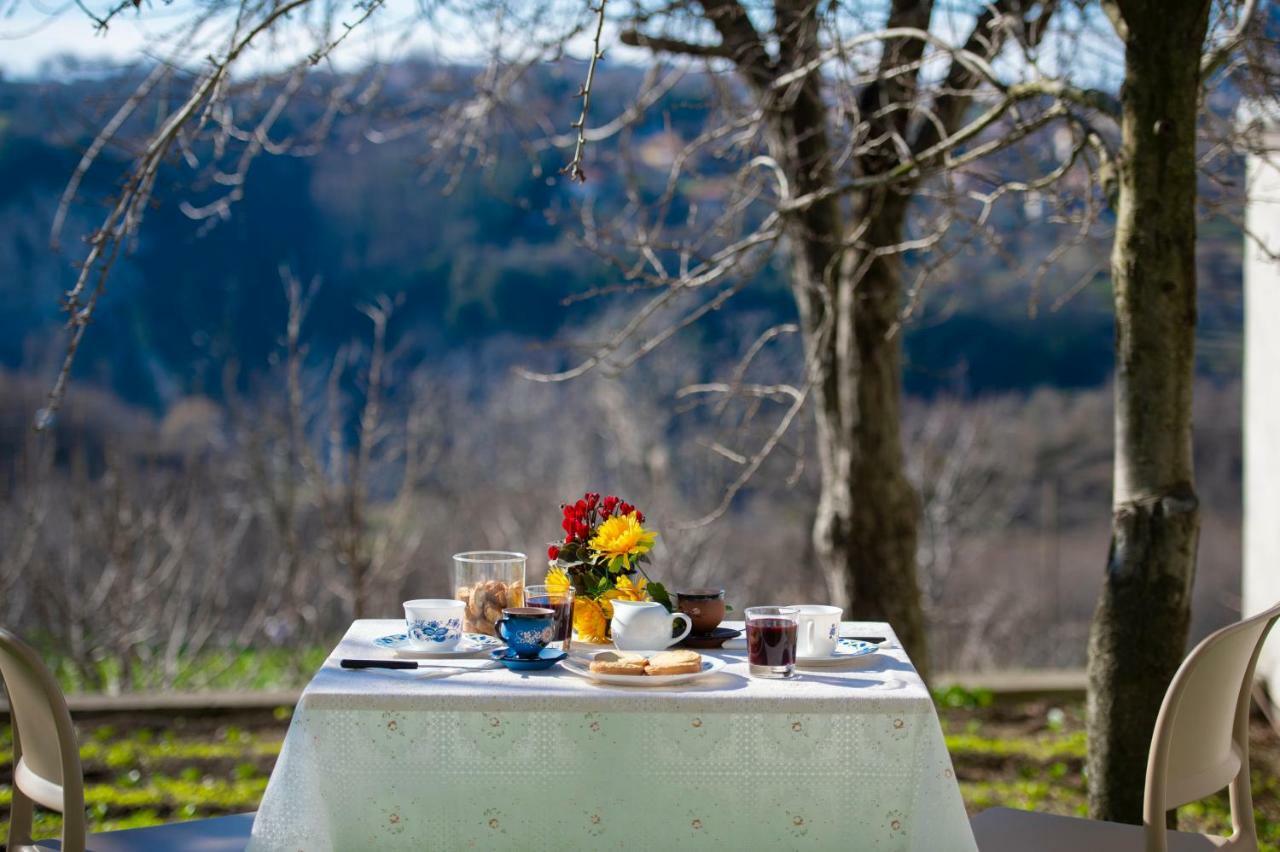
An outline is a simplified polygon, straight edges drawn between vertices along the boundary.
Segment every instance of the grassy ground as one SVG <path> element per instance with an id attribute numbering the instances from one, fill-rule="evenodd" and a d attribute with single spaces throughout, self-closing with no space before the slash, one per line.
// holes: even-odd
<path id="1" fill-rule="evenodd" d="M 45 659 L 51 662 L 62 689 L 67 693 L 94 692 L 112 693 L 156 691 L 253 690 L 304 686 L 325 660 L 340 637 L 335 635 L 330 643 L 299 648 L 211 649 L 197 655 L 181 656 L 174 665 L 175 673 L 172 678 L 164 678 L 159 662 L 142 661 L 125 671 L 117 661 L 110 659 L 92 663 L 82 670 L 42 646 L 37 637 L 34 644 L 44 652 Z"/>
<path id="2" fill-rule="evenodd" d="M 1084 816 L 1087 788 L 1083 770 L 1086 747 L 1082 706 L 1056 707 L 1044 703 L 1026 702 L 985 706 L 939 707 L 941 718 L 966 805 L 971 814 L 992 807 L 1001 806 Z M 1251 733 L 1252 788 L 1261 849 L 1265 852 L 1280 852 L 1280 737 L 1261 720 L 1256 720 Z M 1179 829 L 1229 835 L 1232 827 L 1226 790 L 1214 797 L 1179 808 Z"/>
<path id="3" fill-rule="evenodd" d="M 86 802 L 95 831 L 252 810 L 257 807 L 287 728 L 291 709 L 279 708 L 273 712 L 227 717 L 164 720 L 164 727 L 88 721 L 81 725 L 82 756 L 86 777 Z M 997 805 L 1073 814 L 1084 813 L 1085 782 L 1082 772 L 1085 744 L 1080 707 L 1058 707 L 1036 702 L 994 704 L 984 696 L 958 692 L 939 695 L 939 710 L 964 797 L 971 813 Z M 1259 722 L 1253 736 L 1254 796 L 1263 849 L 1280 852 L 1280 738 Z M 1230 831 L 1226 794 L 1180 810 L 1182 827 L 1224 833 Z M 12 743 L 8 727 L 0 727 L 0 840 L 7 836 L 8 809 L 12 798 Z M 46 813 L 39 815 L 37 836 L 57 836 L 59 818 Z"/>

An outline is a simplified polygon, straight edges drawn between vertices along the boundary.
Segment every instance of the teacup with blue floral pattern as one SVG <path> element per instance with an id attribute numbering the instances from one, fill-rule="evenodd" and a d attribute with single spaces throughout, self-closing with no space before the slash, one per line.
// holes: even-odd
<path id="1" fill-rule="evenodd" d="M 449 599 L 418 599 L 404 602 L 406 622 L 406 633 L 410 644 L 418 650 L 427 651 L 450 651 L 455 649 L 461 639 L 466 604 L 462 601 Z"/>
<path id="2" fill-rule="evenodd" d="M 522 659 L 535 659 L 553 638 L 555 612 L 550 609 L 538 607 L 514 607 L 503 609 L 503 618 L 496 624 L 499 637 L 506 641 L 511 650 Z"/>

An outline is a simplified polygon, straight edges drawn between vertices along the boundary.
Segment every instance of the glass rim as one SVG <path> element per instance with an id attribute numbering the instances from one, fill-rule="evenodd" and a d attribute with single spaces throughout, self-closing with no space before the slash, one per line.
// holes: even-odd
<path id="1" fill-rule="evenodd" d="M 525 585 L 524 590 L 526 595 L 533 594 L 545 594 L 549 596 L 562 595 L 574 596 L 576 592 L 575 588 L 571 585 L 563 589 L 558 589 L 551 591 L 549 586 L 544 583 L 540 584 Z"/>
<path id="2" fill-rule="evenodd" d="M 523 561 L 527 561 L 527 557 L 524 553 L 509 551 L 483 550 L 465 551 L 454 554 L 452 558 L 455 562 L 472 563 L 511 563 Z"/>
<path id="3" fill-rule="evenodd" d="M 556 616 L 555 610 L 546 607 L 532 606 L 527 606 L 507 607 L 501 609 L 504 617 L 545 619 L 550 616 Z"/>
<path id="4" fill-rule="evenodd" d="M 745 617 L 749 620 L 754 617 L 798 617 L 800 613 L 798 608 L 794 606 L 759 606 L 746 608 L 744 612 Z"/>

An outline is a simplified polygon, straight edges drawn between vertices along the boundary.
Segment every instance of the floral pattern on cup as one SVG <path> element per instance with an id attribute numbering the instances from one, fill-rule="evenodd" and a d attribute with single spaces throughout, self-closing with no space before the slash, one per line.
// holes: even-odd
<path id="1" fill-rule="evenodd" d="M 551 641 L 553 629 L 549 626 L 542 630 L 526 630 L 515 633 L 515 641 L 523 645 L 545 644 Z"/>
<path id="2" fill-rule="evenodd" d="M 839 641 L 838 633 L 842 614 L 841 608 L 832 606 L 799 604 L 795 605 L 799 612 L 798 621 L 797 652 L 800 657 L 811 658 L 828 658 L 834 654 Z"/>
<path id="3" fill-rule="evenodd" d="M 424 642 L 443 643 L 461 638 L 461 619 L 451 618 L 444 620 L 432 620 L 412 621 L 409 626 L 409 634 L 413 639 Z"/>
<path id="4" fill-rule="evenodd" d="M 433 652 L 450 652 L 457 647 L 461 639 L 465 604 L 454 599 L 416 599 L 404 602 L 406 633 L 410 644 L 418 650 Z"/>

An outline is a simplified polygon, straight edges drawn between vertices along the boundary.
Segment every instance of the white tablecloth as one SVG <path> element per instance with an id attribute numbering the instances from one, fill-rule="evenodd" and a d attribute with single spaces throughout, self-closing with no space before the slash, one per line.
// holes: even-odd
<path id="1" fill-rule="evenodd" d="M 845 623 L 843 635 L 888 635 L 886 646 L 870 663 L 853 669 L 805 669 L 792 681 L 748 678 L 744 651 L 724 651 L 727 668 L 692 685 L 642 688 L 598 685 L 557 667 L 547 672 L 342 670 L 340 658 L 388 656 L 370 640 L 403 629 L 400 621 L 357 620 L 302 695 L 254 824 L 251 850 L 520 849 L 802 848 L 856 850 L 972 850 L 976 849 L 931 699 L 887 624 Z"/>

